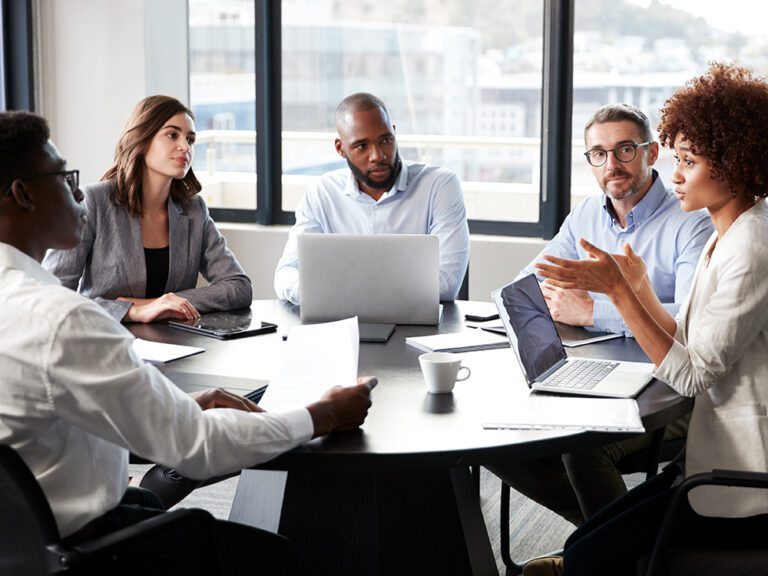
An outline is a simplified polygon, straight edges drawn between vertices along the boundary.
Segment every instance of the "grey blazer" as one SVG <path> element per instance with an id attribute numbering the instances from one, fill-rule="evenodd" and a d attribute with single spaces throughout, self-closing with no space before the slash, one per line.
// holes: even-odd
<path id="1" fill-rule="evenodd" d="M 81 242 L 76 248 L 69 250 L 49 250 L 42 265 L 59 278 L 63 285 L 95 300 L 115 319 L 122 320 L 132 303 L 115 300 L 119 297 L 145 298 L 146 285 L 146 266 L 139 218 L 131 215 L 124 207 L 116 206 L 110 199 L 113 181 L 105 181 L 84 188 L 85 204 L 88 219 Z M 169 200 L 170 267 L 165 292 L 173 292 L 187 299 L 201 313 L 247 307 L 252 303 L 252 284 L 211 218 L 203 198 L 196 194 L 186 209 Z M 209 283 L 207 287 L 195 288 L 199 272 Z"/>

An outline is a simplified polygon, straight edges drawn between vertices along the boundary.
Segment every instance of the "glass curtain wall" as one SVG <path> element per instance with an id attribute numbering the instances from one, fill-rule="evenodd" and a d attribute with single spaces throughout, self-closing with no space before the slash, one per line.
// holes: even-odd
<path id="1" fill-rule="evenodd" d="M 351 93 L 363 91 L 378 95 L 387 105 L 396 128 L 401 157 L 406 160 L 441 165 L 457 173 L 462 183 L 470 220 L 539 222 L 543 0 L 396 0 L 386 3 L 333 0 L 282 0 L 282 52 L 283 144 L 282 209 L 292 212 L 308 183 L 324 172 L 346 166 L 334 149 L 335 128 L 334 113 L 338 102 Z"/>
<path id="2" fill-rule="evenodd" d="M 584 125 L 595 110 L 604 104 L 622 102 L 636 105 L 648 115 L 655 130 L 659 120 L 659 112 L 668 97 L 688 80 L 704 72 L 711 61 L 738 62 L 763 75 L 768 71 L 768 36 L 765 25 L 768 14 L 768 7 L 745 0 L 731 0 L 727 2 L 702 2 L 694 0 L 578 0 L 575 5 L 572 183 L 571 206 L 588 195 L 601 193 L 583 155 L 585 151 L 583 137 Z M 668 188 L 674 165 L 673 153 L 663 147 L 656 167 Z"/>

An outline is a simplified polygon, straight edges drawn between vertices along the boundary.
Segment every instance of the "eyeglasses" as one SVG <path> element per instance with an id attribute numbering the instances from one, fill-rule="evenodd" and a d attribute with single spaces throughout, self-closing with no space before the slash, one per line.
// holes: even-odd
<path id="1" fill-rule="evenodd" d="M 638 144 L 632 143 L 622 143 L 610 150 L 598 148 L 593 149 L 583 153 L 589 164 L 595 167 L 603 166 L 607 161 L 609 152 L 612 152 L 617 160 L 623 163 L 628 163 L 635 159 L 637 152 L 637 148 L 649 145 L 652 142 L 649 141 Z"/>
<path id="2" fill-rule="evenodd" d="M 18 180 L 27 181 L 50 176 L 64 176 L 65 181 L 74 195 L 79 187 L 79 170 L 75 170 L 45 172 L 27 176 L 22 178 L 18 178 Z M 10 186 L 3 194 L 3 196 L 10 196 L 12 193 L 12 186 Z"/>

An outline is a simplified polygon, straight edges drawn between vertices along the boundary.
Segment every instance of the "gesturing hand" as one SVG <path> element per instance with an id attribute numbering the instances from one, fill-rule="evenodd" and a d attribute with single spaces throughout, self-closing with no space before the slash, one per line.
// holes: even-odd
<path id="1" fill-rule="evenodd" d="M 618 262 L 612 255 L 594 246 L 582 238 L 580 242 L 589 255 L 590 259 L 580 260 L 570 260 L 548 255 L 544 257 L 552 264 L 541 262 L 534 264 L 540 275 L 548 279 L 555 286 L 563 288 L 584 290 L 611 295 L 623 284 L 628 283 Z"/>
<path id="2" fill-rule="evenodd" d="M 634 292 L 638 292 L 643 285 L 647 277 L 647 268 L 645 263 L 642 258 L 633 251 L 629 243 L 624 244 L 624 255 L 614 254 L 613 257 L 619 265 L 624 276 L 632 288 Z"/>

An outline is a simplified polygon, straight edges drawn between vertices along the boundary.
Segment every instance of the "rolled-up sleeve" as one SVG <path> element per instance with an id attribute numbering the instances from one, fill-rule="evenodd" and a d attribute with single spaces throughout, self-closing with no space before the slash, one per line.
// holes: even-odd
<path id="1" fill-rule="evenodd" d="M 745 254 L 737 258 L 730 258 L 720 266 L 716 272 L 718 276 L 716 289 L 706 303 L 702 303 L 695 312 L 697 317 L 692 318 L 686 343 L 675 340 L 668 353 L 656 371 L 657 377 L 666 382 L 681 395 L 694 396 L 707 390 L 724 377 L 742 357 L 768 322 L 768 284 L 765 280 L 766 257 L 752 258 Z M 752 246 L 750 250 L 763 250 L 762 246 Z"/>

